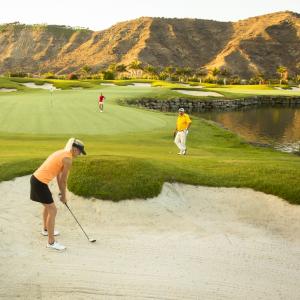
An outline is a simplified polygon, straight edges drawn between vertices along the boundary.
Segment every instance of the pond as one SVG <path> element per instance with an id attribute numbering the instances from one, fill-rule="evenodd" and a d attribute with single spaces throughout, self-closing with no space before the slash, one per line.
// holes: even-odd
<path id="1" fill-rule="evenodd" d="M 255 108 L 251 108 L 235 111 L 211 111 L 197 114 L 204 118 L 221 124 L 226 128 L 238 134 L 250 142 L 262 144 L 268 144 L 279 150 L 287 152 L 300 151 L 300 107 L 259 107 Z"/>

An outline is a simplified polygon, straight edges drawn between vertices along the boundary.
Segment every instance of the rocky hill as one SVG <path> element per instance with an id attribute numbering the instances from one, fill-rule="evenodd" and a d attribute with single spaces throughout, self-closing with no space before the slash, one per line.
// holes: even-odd
<path id="1" fill-rule="evenodd" d="M 41 25 L 5 24 L 0 26 L 0 73 L 8 71 L 20 71 L 36 73 L 50 71 L 58 73 L 67 73 L 78 70 L 85 65 L 89 65 L 95 72 L 113 63 L 119 63 L 128 64 L 136 59 L 146 64 L 157 66 L 188 66 L 194 68 L 204 67 L 208 69 L 225 67 L 233 73 L 245 78 L 261 72 L 273 76 L 276 72 L 276 68 L 280 65 L 287 67 L 290 73 L 300 73 L 300 14 L 286 11 L 260 16 L 236 22 L 220 22 L 208 20 L 192 19 L 173 19 L 145 17 L 130 21 L 119 23 L 106 30 L 100 31 L 93 31 L 86 29 L 76 29 L 63 26 L 49 25 Z"/>

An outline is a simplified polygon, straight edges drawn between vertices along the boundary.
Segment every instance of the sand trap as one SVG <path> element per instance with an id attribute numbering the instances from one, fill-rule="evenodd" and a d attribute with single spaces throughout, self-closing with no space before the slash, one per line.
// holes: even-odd
<path id="1" fill-rule="evenodd" d="M 190 90 L 179 90 L 175 89 L 172 91 L 175 91 L 179 93 L 195 96 L 207 96 L 220 97 L 224 97 L 223 95 L 215 92 L 198 91 Z"/>
<path id="2" fill-rule="evenodd" d="M 151 83 L 134 83 L 130 86 L 139 87 L 151 87 L 152 86 Z"/>
<path id="3" fill-rule="evenodd" d="M 44 89 L 52 91 L 57 90 L 61 90 L 57 88 L 52 84 L 48 83 L 46 83 L 42 84 L 44 85 L 38 85 L 32 82 L 27 82 L 29 83 L 20 83 L 23 85 L 29 88 L 33 88 Z"/>
<path id="4" fill-rule="evenodd" d="M 202 88 L 205 86 L 199 85 L 193 85 L 180 83 L 181 86 L 192 88 Z"/>
<path id="5" fill-rule="evenodd" d="M 18 90 L 16 89 L 2 88 L 1 89 L 0 87 L 0 92 L 14 92 Z"/>
<path id="6" fill-rule="evenodd" d="M 300 291 L 300 206 L 292 206 L 276 197 L 246 189 L 197 187 L 179 184 L 165 184 L 162 193 L 155 199 L 127 201 L 117 203 L 94 200 L 86 200 L 70 194 L 69 204 L 72 209 L 90 236 L 98 240 L 93 245 L 87 241 L 62 203 L 56 202 L 58 207 L 57 227 L 62 233 L 58 239 L 69 248 L 63 253 L 55 253 L 45 249 L 46 239 L 40 235 L 41 223 L 41 206 L 29 200 L 29 175 L 12 181 L 0 183 L 0 231 L 1 235 L 0 252 L 0 297 L 4 299 L 107 299 L 262 299 L 299 299 Z M 53 191 L 57 194 L 55 185 Z"/>
<path id="7" fill-rule="evenodd" d="M 118 86 L 116 84 L 110 83 L 102 83 L 99 85 L 108 86 Z"/>
<path id="8" fill-rule="evenodd" d="M 286 89 L 279 87 L 273 87 L 278 90 L 288 91 L 286 92 L 293 91 L 300 91 L 300 88 L 298 87 L 292 87 L 288 89 Z"/>

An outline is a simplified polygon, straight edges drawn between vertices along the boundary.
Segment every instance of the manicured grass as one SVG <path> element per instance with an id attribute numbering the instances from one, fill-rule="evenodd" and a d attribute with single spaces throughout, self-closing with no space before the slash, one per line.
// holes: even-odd
<path id="1" fill-rule="evenodd" d="M 168 119 L 162 117 L 159 113 L 130 108 L 116 104 L 116 99 L 133 95 L 136 97 L 140 95 L 145 95 L 152 92 L 152 88 L 115 87 L 109 88 L 105 87 L 100 90 L 78 90 L 56 91 L 51 94 L 48 90 L 38 92 L 15 95 L 7 95 L 0 97 L 0 132 L 42 134 L 104 134 L 104 135 L 125 132 L 133 132 L 149 130 L 164 127 Z M 109 111 L 109 114 L 100 114 L 98 107 L 98 97 L 101 91 L 106 97 L 105 110 Z M 159 92 L 158 88 L 155 92 Z"/>
<path id="2" fill-rule="evenodd" d="M 104 114 L 98 111 L 97 100 L 100 90 L 93 89 L 73 91 L 55 91 L 52 97 L 49 91 L 37 90 L 33 92 L 26 90 L 23 94 L 1 95 L 0 100 L 0 181 L 12 179 L 17 176 L 32 173 L 50 153 L 63 147 L 68 138 L 72 135 L 83 140 L 86 144 L 88 156 L 75 159 L 69 179 L 69 189 L 79 195 L 116 200 L 132 198 L 142 198 L 153 197 L 160 192 L 163 182 L 179 182 L 211 186 L 222 186 L 247 187 L 279 196 L 293 203 L 300 204 L 300 188 L 299 184 L 300 168 L 300 158 L 294 155 L 277 152 L 271 149 L 263 149 L 250 146 L 237 136 L 206 121 L 194 118 L 188 138 L 188 156 L 178 156 L 172 135 L 176 119 L 176 114 L 166 114 L 121 106 L 117 105 L 117 100 L 127 97 L 170 95 L 171 91 L 167 88 L 101 87 L 101 90 L 107 98 Z"/>
<path id="3" fill-rule="evenodd" d="M 37 85 L 42 85 L 45 83 L 50 83 L 57 88 L 62 90 L 76 88 L 76 87 L 87 88 L 94 88 L 99 86 L 99 83 L 96 81 L 73 80 L 67 80 L 49 79 L 29 78 L 17 78 L 13 77 L 8 79 L 12 82 L 20 83 L 20 86 L 23 83 L 29 83 L 31 82 L 36 84 Z"/>
<path id="4" fill-rule="evenodd" d="M 228 86 L 224 87 L 210 88 L 210 90 L 215 91 L 222 93 L 227 96 L 227 95 L 231 94 L 232 96 L 237 95 L 239 94 L 244 96 L 247 97 L 255 95 L 280 96 L 300 96 L 300 91 L 282 90 L 271 88 L 267 86 L 240 86 L 236 85 L 238 86 Z"/>
<path id="5" fill-rule="evenodd" d="M 24 90 L 25 88 L 17 83 L 12 81 L 7 78 L 3 77 L 0 77 L 0 88 L 15 89 L 20 90 Z"/>

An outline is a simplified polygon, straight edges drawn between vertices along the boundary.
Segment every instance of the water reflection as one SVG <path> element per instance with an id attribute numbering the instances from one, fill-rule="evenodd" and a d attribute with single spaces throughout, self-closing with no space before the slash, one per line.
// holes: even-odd
<path id="1" fill-rule="evenodd" d="M 288 151 L 292 149 L 296 151 L 300 143 L 300 107 L 261 107 L 259 108 L 254 108 L 236 111 L 210 112 L 201 113 L 200 116 L 213 121 L 220 123 L 225 127 L 237 133 L 242 136 L 247 140 L 252 142 L 273 144 L 275 148 L 282 147 L 283 150 Z M 285 148 L 287 145 L 290 149 Z"/>

